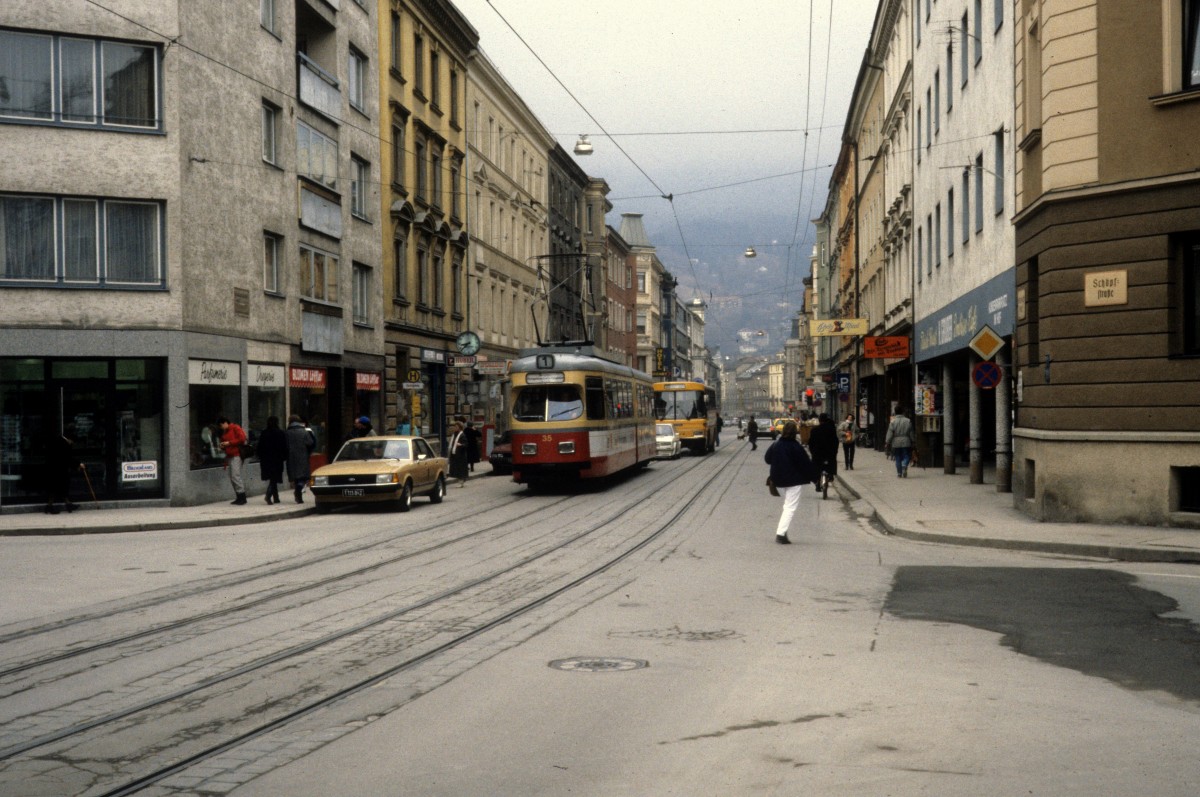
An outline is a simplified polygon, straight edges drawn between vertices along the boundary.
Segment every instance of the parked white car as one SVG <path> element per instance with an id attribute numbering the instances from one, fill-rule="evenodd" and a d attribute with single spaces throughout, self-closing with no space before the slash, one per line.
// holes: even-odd
<path id="1" fill-rule="evenodd" d="M 674 427 L 670 424 L 658 423 L 656 429 L 657 459 L 677 459 L 681 452 L 681 441 Z"/>

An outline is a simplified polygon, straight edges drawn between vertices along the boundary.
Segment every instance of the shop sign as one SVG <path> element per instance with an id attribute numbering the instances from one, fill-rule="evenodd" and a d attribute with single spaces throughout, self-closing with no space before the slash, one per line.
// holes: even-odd
<path id="1" fill-rule="evenodd" d="M 428 349 L 421 349 L 421 362 L 429 363 L 442 364 L 446 364 L 446 353 L 443 351 Z"/>
<path id="2" fill-rule="evenodd" d="M 482 375 L 495 376 L 505 376 L 508 372 L 508 361 L 488 361 L 486 362 L 477 362 L 475 366 L 476 371 Z"/>
<path id="3" fill-rule="evenodd" d="M 130 461 L 121 463 L 121 482 L 144 481 L 152 481 L 158 479 L 158 461 Z"/>
<path id="4" fill-rule="evenodd" d="M 366 372 L 356 371 L 356 390 L 363 391 L 377 392 L 381 391 L 381 374 L 378 372 Z"/>
<path id="5" fill-rule="evenodd" d="M 241 365 L 237 362 L 202 360 L 189 360 L 189 384 L 210 385 L 223 385 L 236 386 L 240 385 Z"/>
<path id="6" fill-rule="evenodd" d="M 476 357 L 473 355 L 450 355 L 448 359 L 448 366 L 459 368 L 471 367 L 476 364 Z"/>
<path id="7" fill-rule="evenodd" d="M 814 337 L 833 336 L 842 336 L 865 335 L 869 329 L 868 319 L 819 319 L 809 321 L 810 331 L 810 336 Z"/>
<path id="8" fill-rule="evenodd" d="M 282 389 L 285 385 L 285 370 L 284 366 L 268 365 L 251 363 L 248 367 L 248 382 L 250 386 L 266 389 Z"/>
<path id="9" fill-rule="evenodd" d="M 968 348 L 970 342 L 986 324 L 996 336 L 1003 338 L 1013 334 L 1016 304 L 1015 271 L 1010 269 L 944 307 L 917 322 L 914 342 L 917 362 L 924 361 Z"/>
<path id="10" fill-rule="evenodd" d="M 290 370 L 289 386 L 297 388 L 307 388 L 324 389 L 326 385 L 326 372 L 324 368 L 315 368 L 292 366 Z"/>
<path id="11" fill-rule="evenodd" d="M 909 354 L 909 338 L 905 336 L 866 336 L 864 340 L 864 357 L 868 359 L 884 359 L 907 358 Z"/>
<path id="12" fill-rule="evenodd" d="M 421 390 L 424 388 L 424 384 L 418 380 L 414 382 L 402 382 L 402 389 L 407 390 Z"/>

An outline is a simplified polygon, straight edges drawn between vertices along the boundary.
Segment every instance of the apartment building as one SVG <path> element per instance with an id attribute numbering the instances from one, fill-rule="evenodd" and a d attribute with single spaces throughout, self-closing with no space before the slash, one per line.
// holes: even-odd
<path id="1" fill-rule="evenodd" d="M 381 419 L 382 331 L 379 297 L 379 167 L 376 26 L 373 5 L 325 0 L 236 4 L 215 15 L 207 4 L 167 2 L 128 8 L 119 14 L 100 5 L 48 0 L 0 8 L 0 131 L 7 156 L 0 200 L 0 289 L 4 306 L 4 351 L 0 353 L 0 499 L 5 505 L 40 502 L 46 440 L 65 431 L 72 436 L 98 500 L 139 499 L 191 505 L 231 494 L 212 426 L 226 415 L 256 435 L 270 416 L 303 415 L 317 434 L 320 457 L 335 449 L 356 415 Z"/>
<path id="2" fill-rule="evenodd" d="M 635 366 L 637 354 L 637 336 L 634 323 L 637 306 L 637 293 L 634 278 L 636 259 L 629 245 L 613 227 L 607 225 L 607 241 L 605 255 L 606 294 L 607 310 L 606 322 L 607 330 L 605 337 L 607 357 L 624 365 Z"/>
<path id="3" fill-rule="evenodd" d="M 1021 510 L 1045 520 L 1200 526 L 1200 218 L 1197 135 L 1200 123 L 1200 19 L 1195 2 L 1096 2 L 1092 0 L 1024 0 L 1016 5 L 1015 52 L 1017 170 L 1015 219 L 1017 380 L 1014 439 L 1014 504 Z"/>

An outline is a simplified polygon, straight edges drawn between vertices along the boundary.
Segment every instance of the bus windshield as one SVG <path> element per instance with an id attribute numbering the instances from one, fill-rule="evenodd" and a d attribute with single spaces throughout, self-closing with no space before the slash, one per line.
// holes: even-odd
<path id="1" fill-rule="evenodd" d="M 706 417 L 706 410 L 703 393 L 696 391 L 664 391 L 656 394 L 655 401 L 656 419 L 661 420 L 676 420 L 701 419 Z"/>
<path id="2" fill-rule="evenodd" d="M 577 385 L 555 385 L 553 386 L 525 386 L 518 394 L 513 405 L 513 416 L 517 421 L 528 422 L 547 422 L 572 420 L 582 416 L 584 405 Z"/>

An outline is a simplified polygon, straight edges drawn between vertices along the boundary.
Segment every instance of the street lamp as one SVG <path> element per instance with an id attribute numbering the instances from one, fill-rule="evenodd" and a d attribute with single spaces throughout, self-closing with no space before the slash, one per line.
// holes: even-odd
<path id="1" fill-rule="evenodd" d="M 748 246 L 744 252 L 744 257 L 748 259 L 754 258 L 758 255 L 755 250 L 752 246 Z"/>
<path id="2" fill-rule="evenodd" d="M 573 150 L 575 155 L 582 156 L 591 155 L 593 152 L 593 146 L 588 140 L 588 136 L 584 134 L 581 134 Z"/>

